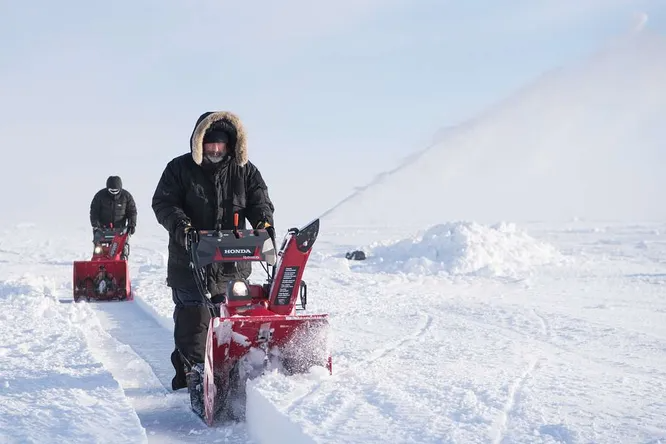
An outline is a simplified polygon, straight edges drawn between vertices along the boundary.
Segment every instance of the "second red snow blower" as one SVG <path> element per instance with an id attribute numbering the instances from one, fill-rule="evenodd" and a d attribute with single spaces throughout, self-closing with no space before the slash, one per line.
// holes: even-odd
<path id="1" fill-rule="evenodd" d="M 300 229 L 292 228 L 288 232 L 278 252 L 275 244 L 274 231 L 263 229 L 206 230 L 189 232 L 187 241 L 192 267 L 199 290 L 213 315 L 209 323 L 205 357 L 201 378 L 190 393 L 192 409 L 210 426 L 221 420 L 244 420 L 245 382 L 268 371 L 276 370 L 284 374 L 305 373 L 317 365 L 332 373 L 332 360 L 328 347 L 328 314 L 296 314 L 305 309 L 307 302 L 307 287 L 302 278 L 305 267 L 319 230 L 318 218 Z M 251 284 L 242 279 L 230 281 L 222 301 L 211 300 L 211 295 L 206 286 L 206 266 L 216 262 L 231 262 L 252 261 L 265 263 L 273 268 L 263 267 L 269 276 L 265 284 Z"/>
<path id="2" fill-rule="evenodd" d="M 92 258 L 87 261 L 73 261 L 73 298 L 75 303 L 81 300 L 92 301 L 133 300 L 127 259 L 120 259 L 129 235 L 127 228 L 100 228 L 94 231 L 93 242 L 94 246 Z"/>

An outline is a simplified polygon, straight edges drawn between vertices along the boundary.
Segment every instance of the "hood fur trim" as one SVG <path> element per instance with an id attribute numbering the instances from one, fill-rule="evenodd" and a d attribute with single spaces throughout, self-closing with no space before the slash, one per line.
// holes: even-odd
<path id="1" fill-rule="evenodd" d="M 239 117 L 231 112 L 223 111 L 217 112 L 209 112 L 205 113 L 198 119 L 190 139 L 192 158 L 197 165 L 201 165 L 203 158 L 203 139 L 206 132 L 209 128 L 216 126 L 216 124 L 223 121 L 234 128 L 236 132 L 236 135 L 231 135 L 235 142 L 232 147 L 234 161 L 240 166 L 244 166 L 248 161 L 247 139 L 245 130 Z"/>

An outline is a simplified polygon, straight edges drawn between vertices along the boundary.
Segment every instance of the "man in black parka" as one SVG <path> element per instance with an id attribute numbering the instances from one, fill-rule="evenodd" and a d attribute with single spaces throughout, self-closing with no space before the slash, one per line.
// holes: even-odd
<path id="1" fill-rule="evenodd" d="M 158 183 L 152 199 L 152 206 L 158 222 L 169 232 L 167 275 L 167 284 L 171 288 L 174 305 L 174 333 L 175 349 L 170 358 L 177 374 L 172 381 L 172 388 L 176 390 L 187 386 L 186 374 L 193 365 L 204 362 L 205 345 L 210 314 L 196 286 L 189 264 L 189 255 L 185 248 L 186 233 L 190 229 L 233 229 L 234 213 L 239 213 L 239 228 L 246 228 L 245 219 L 249 221 L 253 228 L 272 226 L 274 207 L 268 193 L 267 187 L 257 167 L 249 161 L 246 133 L 240 119 L 233 112 L 205 112 L 198 119 L 190 138 L 190 152 L 179 156 L 169 161 Z M 252 273 L 251 262 L 213 264 L 208 267 L 208 288 L 213 298 L 224 293 L 228 281 L 235 278 L 247 278 Z"/>
<path id="2" fill-rule="evenodd" d="M 130 192 L 123 188 L 122 179 L 118 176 L 108 176 L 106 183 L 106 188 L 99 190 L 94 196 L 90 205 L 90 221 L 93 231 L 100 228 L 113 226 L 115 228 L 128 227 L 128 231 L 131 236 L 135 233 L 137 221 L 137 208 L 133 197 Z M 121 259 L 126 260 L 129 254 L 129 241 L 127 241 L 124 249 L 121 255 Z"/>

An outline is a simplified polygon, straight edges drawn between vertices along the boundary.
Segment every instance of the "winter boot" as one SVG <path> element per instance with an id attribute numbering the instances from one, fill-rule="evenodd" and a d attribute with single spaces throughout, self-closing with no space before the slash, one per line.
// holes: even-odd
<path id="1" fill-rule="evenodd" d="M 177 390 L 187 387 L 187 381 L 185 367 L 181 359 L 180 354 L 178 350 L 174 350 L 171 355 L 171 362 L 174 367 L 176 374 L 172 380 L 172 390 L 176 391 Z"/>
<path id="2" fill-rule="evenodd" d="M 200 417 L 204 418 L 205 410 L 203 396 L 203 389 L 204 371 L 203 364 L 197 362 L 186 375 L 188 389 L 190 396 L 192 410 Z"/>

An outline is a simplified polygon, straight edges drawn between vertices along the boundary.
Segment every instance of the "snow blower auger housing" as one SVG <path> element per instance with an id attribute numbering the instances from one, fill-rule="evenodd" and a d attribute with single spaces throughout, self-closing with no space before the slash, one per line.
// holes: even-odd
<path id="1" fill-rule="evenodd" d="M 73 297 L 75 303 L 83 299 L 87 301 L 133 300 L 127 260 L 122 260 L 121 256 L 129 235 L 127 228 L 101 228 L 94 232 L 93 240 L 94 244 L 92 258 L 87 261 L 73 261 Z"/>
<path id="2" fill-rule="evenodd" d="M 300 229 L 294 228 L 288 230 L 279 252 L 276 247 L 274 232 L 270 229 L 248 229 L 193 231 L 188 234 L 188 248 L 190 252 L 191 264 L 199 290 L 213 315 L 209 323 L 201 392 L 190 393 L 193 410 L 210 426 L 219 421 L 230 420 L 245 420 L 245 382 L 266 372 L 275 370 L 287 375 L 306 372 L 316 366 L 325 368 L 332 374 L 332 361 L 328 346 L 328 314 L 295 314 L 306 308 L 307 288 L 302 279 L 304 269 L 319 231 L 319 220 L 317 219 Z M 212 298 L 206 287 L 206 266 L 213 262 L 254 261 L 265 263 L 264 269 L 269 276 L 265 284 L 251 284 L 245 280 L 233 280 L 228 283 L 226 294 L 221 296 L 222 300 Z"/>

